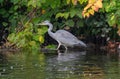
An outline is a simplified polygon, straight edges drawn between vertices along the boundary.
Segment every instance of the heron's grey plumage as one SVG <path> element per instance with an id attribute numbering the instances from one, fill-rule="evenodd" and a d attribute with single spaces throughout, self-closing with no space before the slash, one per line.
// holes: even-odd
<path id="1" fill-rule="evenodd" d="M 59 30 L 54 33 L 52 32 L 53 26 L 49 21 L 45 21 L 37 25 L 48 25 L 49 26 L 48 33 L 52 38 L 56 40 L 59 44 L 57 48 L 58 50 L 61 45 L 63 45 L 67 50 L 67 47 L 71 47 L 78 46 L 79 45 L 83 47 L 87 47 L 87 45 L 83 42 L 82 41 L 77 39 L 74 35 L 69 32 L 65 30 Z"/>

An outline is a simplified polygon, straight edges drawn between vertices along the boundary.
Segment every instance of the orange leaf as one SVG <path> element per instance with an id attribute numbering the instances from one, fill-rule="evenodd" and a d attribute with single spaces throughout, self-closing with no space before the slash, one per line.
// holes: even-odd
<path id="1" fill-rule="evenodd" d="M 120 28 L 117 32 L 120 37 Z"/>
<path id="2" fill-rule="evenodd" d="M 85 19 L 85 11 L 84 12 L 83 10 L 82 15 Z"/>
<path id="3" fill-rule="evenodd" d="M 95 10 L 97 13 L 100 7 L 101 9 L 102 7 L 102 0 L 88 0 L 88 4 L 87 5 L 84 9 L 82 13 L 83 17 L 86 18 L 84 17 L 89 17 L 90 15 L 94 15 Z"/>
<path id="4" fill-rule="evenodd" d="M 87 19 L 90 15 L 89 13 L 86 13 L 86 14 Z"/>
<path id="5" fill-rule="evenodd" d="M 86 10 L 92 6 L 92 4 L 89 4 L 83 9 Z"/>
<path id="6" fill-rule="evenodd" d="M 94 4 L 91 8 L 95 11 L 96 11 L 97 13 L 99 8 L 96 6 Z"/>

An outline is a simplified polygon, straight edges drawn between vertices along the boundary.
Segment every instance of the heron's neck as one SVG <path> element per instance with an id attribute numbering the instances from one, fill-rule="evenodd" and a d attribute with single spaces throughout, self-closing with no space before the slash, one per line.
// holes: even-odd
<path id="1" fill-rule="evenodd" d="M 48 29 L 48 33 L 53 39 L 54 37 L 54 33 L 52 32 L 53 26 L 52 24 L 48 24 L 49 28 Z"/>
<path id="2" fill-rule="evenodd" d="M 52 31 L 53 27 L 54 26 L 50 23 L 49 25 L 48 23 L 49 28 L 48 31 Z"/>

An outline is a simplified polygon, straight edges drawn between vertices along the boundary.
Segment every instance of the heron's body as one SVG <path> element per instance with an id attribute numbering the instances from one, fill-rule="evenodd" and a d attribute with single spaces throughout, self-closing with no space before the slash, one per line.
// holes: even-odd
<path id="1" fill-rule="evenodd" d="M 81 46 L 82 47 L 87 47 L 85 43 L 77 39 L 74 35 L 69 32 L 65 30 L 59 30 L 54 33 L 51 31 L 53 27 L 53 25 L 48 21 L 45 21 L 39 25 L 48 25 L 49 26 L 48 33 L 52 38 L 56 40 L 59 44 L 57 49 L 59 49 L 59 48 L 62 44 L 67 50 L 67 47 L 73 47 L 77 45 Z"/>

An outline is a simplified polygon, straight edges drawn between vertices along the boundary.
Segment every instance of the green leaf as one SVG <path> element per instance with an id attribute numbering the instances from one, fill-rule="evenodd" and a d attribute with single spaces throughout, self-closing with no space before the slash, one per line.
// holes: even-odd
<path id="1" fill-rule="evenodd" d="M 69 17 L 69 12 L 64 12 L 66 13 L 58 13 L 56 14 L 56 18 L 62 17 L 66 19 Z"/>
<path id="2" fill-rule="evenodd" d="M 63 17 L 63 13 L 57 13 L 56 16 L 56 18 Z"/>
<path id="3" fill-rule="evenodd" d="M 113 13 L 112 14 L 108 14 L 107 16 L 107 20 L 110 26 L 114 26 L 112 25 L 116 24 L 116 22 L 117 22 L 115 17 Z"/>
<path id="4" fill-rule="evenodd" d="M 36 42 L 34 41 L 30 41 L 29 44 L 31 46 L 36 46 Z"/>
<path id="5" fill-rule="evenodd" d="M 60 0 L 49 0 L 49 2 L 50 6 L 54 9 L 60 6 Z"/>
<path id="6" fill-rule="evenodd" d="M 0 10 L 0 14 L 5 15 L 6 14 L 6 10 L 2 8 Z"/>
<path id="7" fill-rule="evenodd" d="M 39 41 L 39 36 L 41 35 L 36 34 L 38 35 L 34 35 L 33 38 L 33 40 L 38 41 Z"/>
<path id="8" fill-rule="evenodd" d="M 14 5 L 14 10 L 16 10 L 20 7 L 17 5 L 15 7 Z"/>
<path id="9" fill-rule="evenodd" d="M 42 35 L 44 35 L 47 31 L 48 28 L 44 26 L 42 27 L 37 29 L 38 33 L 37 31 L 37 34 Z"/>
<path id="10" fill-rule="evenodd" d="M 87 0 L 78 0 L 80 4 L 84 4 L 82 3 L 89 1 Z"/>
<path id="11" fill-rule="evenodd" d="M 6 22 L 2 22 L 3 26 L 7 27 L 6 26 L 9 24 Z"/>
<path id="12" fill-rule="evenodd" d="M 7 39 L 11 42 L 13 43 L 14 42 L 15 34 L 16 33 L 13 33 L 9 34 L 9 35 Z"/>
<path id="13" fill-rule="evenodd" d="M 78 26 L 76 27 L 83 27 L 84 26 L 83 21 L 84 20 L 79 20 L 81 21 L 77 21 L 76 25 Z"/>
<path id="14" fill-rule="evenodd" d="M 20 3 L 19 2 L 20 0 L 9 0 L 14 4 Z"/>
<path id="15" fill-rule="evenodd" d="M 41 2 L 39 3 L 45 3 L 47 1 L 45 0 L 37 0 Z"/>
<path id="16" fill-rule="evenodd" d="M 73 20 L 69 20 L 65 22 L 66 25 L 72 27 L 74 27 L 74 23 Z"/>
<path id="17" fill-rule="evenodd" d="M 82 13 L 78 12 L 76 15 L 80 18 L 82 18 Z"/>
<path id="18" fill-rule="evenodd" d="M 1 3 L 5 0 L 0 0 L 0 4 Z"/>
<path id="19" fill-rule="evenodd" d="M 70 12 L 70 17 L 73 18 L 76 14 L 77 13 L 75 9 L 71 9 Z"/>
<path id="20" fill-rule="evenodd" d="M 36 5 L 41 6 L 41 3 L 36 0 L 31 0 L 28 2 L 28 6 L 31 6 L 35 8 L 37 7 L 38 6 Z"/>
<path id="21" fill-rule="evenodd" d="M 67 12 L 65 14 L 64 12 L 64 17 L 66 20 L 69 16 L 69 13 Z"/>
<path id="22" fill-rule="evenodd" d="M 66 0 L 68 5 L 69 3 L 70 5 L 70 0 Z"/>
<path id="23" fill-rule="evenodd" d="M 25 38 L 22 39 L 18 41 L 20 42 L 17 41 L 16 44 L 17 47 L 25 47 L 27 43 L 26 42 Z"/>
<path id="24" fill-rule="evenodd" d="M 33 17 L 32 22 L 34 22 L 34 24 L 38 24 L 40 22 L 40 18 L 38 17 L 35 18 L 34 19 Z"/>
<path id="25" fill-rule="evenodd" d="M 41 7 L 41 3 L 39 2 L 37 2 L 36 6 L 39 7 Z"/>

